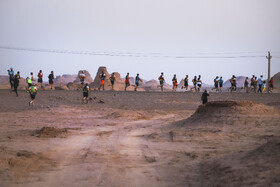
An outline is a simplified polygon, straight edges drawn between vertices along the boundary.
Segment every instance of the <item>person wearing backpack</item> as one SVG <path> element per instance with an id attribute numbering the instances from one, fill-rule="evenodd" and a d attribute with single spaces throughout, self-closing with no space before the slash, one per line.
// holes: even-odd
<path id="1" fill-rule="evenodd" d="M 219 80 L 220 93 L 221 91 L 222 93 L 223 84 L 223 80 L 222 75 Z"/>
<path id="2" fill-rule="evenodd" d="M 219 90 L 219 78 L 217 75 L 216 78 L 214 80 L 214 84 L 216 92 L 220 91 Z"/>
<path id="3" fill-rule="evenodd" d="M 52 70 L 50 75 L 49 73 L 48 80 L 49 78 L 49 85 L 51 86 L 51 90 L 53 90 L 54 78 L 54 73 Z"/>

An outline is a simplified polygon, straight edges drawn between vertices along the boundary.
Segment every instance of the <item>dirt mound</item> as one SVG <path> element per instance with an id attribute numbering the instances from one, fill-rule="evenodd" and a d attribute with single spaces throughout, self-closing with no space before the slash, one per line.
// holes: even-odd
<path id="1" fill-rule="evenodd" d="M 148 113 L 141 111 L 117 111 L 110 113 L 104 117 L 107 119 L 113 119 L 122 118 L 138 120 L 145 120 L 150 119 L 150 115 Z"/>
<path id="2" fill-rule="evenodd" d="M 201 174 L 200 178 L 202 183 L 201 186 L 245 186 L 253 185 L 264 186 L 280 186 L 280 181 L 279 177 L 280 173 L 280 137 L 274 137 L 274 138 L 253 151 L 242 153 L 237 154 L 231 157 L 223 158 L 201 164 Z"/>
<path id="3" fill-rule="evenodd" d="M 67 87 L 69 90 L 80 90 L 81 88 L 81 84 L 69 83 L 68 82 Z"/>
<path id="4" fill-rule="evenodd" d="M 26 177 L 31 172 L 41 170 L 44 168 L 56 167 L 56 163 L 50 159 L 50 158 L 47 154 L 39 153 L 35 153 L 27 151 L 20 151 L 16 153 L 16 155 L 0 159 L 0 172 L 2 175 L 2 180 L 6 181 L 10 180 L 14 180 L 16 181 L 21 179 L 21 177 Z"/>
<path id="5" fill-rule="evenodd" d="M 36 130 L 30 135 L 33 136 L 40 137 L 44 137 L 48 138 L 62 136 L 62 137 L 67 135 L 70 129 L 71 130 L 80 130 L 76 128 L 64 128 L 48 127 L 44 127 L 38 130 Z"/>
<path id="6" fill-rule="evenodd" d="M 212 123 L 210 122 L 219 123 L 224 123 L 236 121 L 241 121 L 240 122 L 250 118 L 251 117 L 255 118 L 259 116 L 264 116 L 279 115 L 279 111 L 273 107 L 258 103 L 246 101 L 212 101 L 214 102 L 210 102 L 205 105 L 200 105 L 199 107 L 193 115 L 189 118 L 185 120 L 178 122 L 178 125 L 184 125 L 184 124 L 189 122 L 194 123 L 199 122 Z"/>
<path id="7" fill-rule="evenodd" d="M 55 90 L 69 90 L 69 89 L 66 85 L 62 84 L 58 85 L 56 85 L 55 88 Z"/>
<path id="8" fill-rule="evenodd" d="M 274 81 L 274 85 L 276 88 L 280 88 L 280 72 L 279 72 L 273 76 Z"/>

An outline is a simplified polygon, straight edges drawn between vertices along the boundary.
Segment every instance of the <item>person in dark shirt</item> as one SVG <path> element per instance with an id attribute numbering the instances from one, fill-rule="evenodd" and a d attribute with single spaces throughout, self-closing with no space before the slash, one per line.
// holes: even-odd
<path id="1" fill-rule="evenodd" d="M 207 91 L 208 90 L 205 90 L 202 95 L 201 100 L 202 100 L 202 104 L 206 104 L 208 102 L 208 98 L 207 98 L 209 95 Z"/>
<path id="2" fill-rule="evenodd" d="M 17 97 L 18 95 L 18 94 L 17 90 L 19 85 L 19 81 L 20 77 L 19 74 L 16 74 L 14 78 L 14 91 L 16 94 Z"/>
<path id="3" fill-rule="evenodd" d="M 54 73 L 52 70 L 50 75 L 49 73 L 48 80 L 49 78 L 49 85 L 51 86 L 51 90 L 53 90 L 54 78 Z"/>

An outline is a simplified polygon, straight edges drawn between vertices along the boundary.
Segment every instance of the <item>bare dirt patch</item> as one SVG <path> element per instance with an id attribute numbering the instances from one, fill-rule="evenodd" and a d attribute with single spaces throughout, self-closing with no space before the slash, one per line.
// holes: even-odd
<path id="1" fill-rule="evenodd" d="M 65 137 L 66 137 L 70 131 L 71 130 L 81 130 L 81 128 L 65 128 L 49 127 L 44 127 L 38 130 L 36 130 L 30 135 L 32 136 L 46 138 Z"/>

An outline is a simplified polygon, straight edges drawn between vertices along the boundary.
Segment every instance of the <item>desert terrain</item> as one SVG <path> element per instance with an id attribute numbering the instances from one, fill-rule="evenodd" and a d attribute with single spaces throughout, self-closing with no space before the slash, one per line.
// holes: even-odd
<path id="1" fill-rule="evenodd" d="M 280 94 L 230 93 L 210 93 L 209 103 L 202 105 L 200 99 L 202 93 L 182 92 L 155 92 L 91 91 L 89 95 L 89 104 L 82 104 L 82 91 L 72 90 L 67 91 L 61 90 L 39 90 L 34 108 L 27 105 L 30 100 L 28 93 L 21 90 L 18 97 L 6 90 L 0 90 L 0 186 L 94 186 L 280 186 Z"/>

